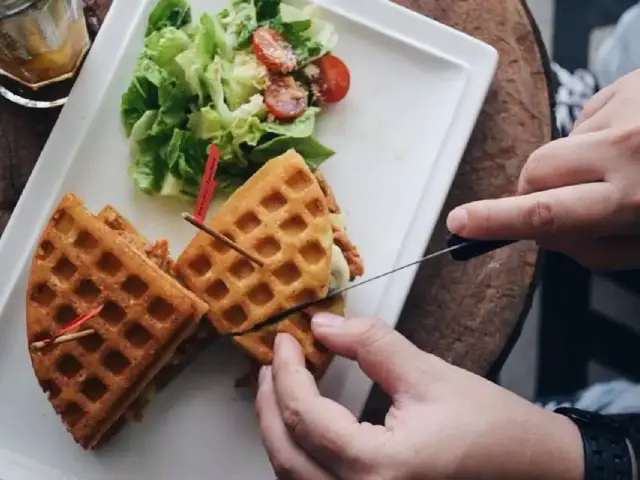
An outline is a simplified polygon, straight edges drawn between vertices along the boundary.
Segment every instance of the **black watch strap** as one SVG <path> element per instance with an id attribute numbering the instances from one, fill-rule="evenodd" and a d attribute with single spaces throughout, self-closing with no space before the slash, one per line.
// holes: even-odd
<path id="1" fill-rule="evenodd" d="M 634 464 L 629 447 L 629 443 L 625 431 L 615 422 L 611 422 L 606 416 L 573 408 L 562 407 L 554 411 L 569 418 L 578 426 L 583 441 L 585 465 L 585 480 L 634 480 Z"/>

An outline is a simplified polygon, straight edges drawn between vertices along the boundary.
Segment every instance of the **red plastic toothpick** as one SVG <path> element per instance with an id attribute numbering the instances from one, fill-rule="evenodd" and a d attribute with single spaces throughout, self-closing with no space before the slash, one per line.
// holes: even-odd
<path id="1" fill-rule="evenodd" d="M 100 313 L 104 306 L 103 304 L 97 308 L 87 313 L 76 318 L 68 323 L 60 329 L 54 332 L 53 337 L 54 339 L 72 330 L 77 328 L 87 321 L 95 317 Z"/>
<path id="2" fill-rule="evenodd" d="M 72 330 L 76 329 L 86 322 L 99 314 L 105 305 L 100 305 L 99 307 L 87 313 L 77 317 L 69 322 L 63 327 L 54 332 L 50 338 L 36 342 L 31 345 L 31 348 L 40 349 L 52 344 L 62 343 L 66 340 L 71 340 L 89 335 L 89 331 L 93 334 L 96 330 L 86 330 L 67 335 L 66 334 Z"/>
<path id="3" fill-rule="evenodd" d="M 218 164 L 219 156 L 219 149 L 212 143 L 208 149 L 208 158 L 205 167 L 204 173 L 202 177 L 193 215 L 194 218 L 203 223 L 212 200 L 216 184 L 215 180 L 215 176 Z"/>

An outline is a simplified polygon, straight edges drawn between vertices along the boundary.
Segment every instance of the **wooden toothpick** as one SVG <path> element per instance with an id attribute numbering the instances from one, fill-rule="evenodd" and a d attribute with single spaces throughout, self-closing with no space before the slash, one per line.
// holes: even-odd
<path id="1" fill-rule="evenodd" d="M 197 228 L 223 243 L 230 248 L 253 262 L 260 267 L 264 267 L 264 264 L 261 260 L 250 253 L 225 236 L 217 232 L 204 224 L 188 213 L 182 213 L 182 217 L 191 224 Z"/>
<path id="2" fill-rule="evenodd" d="M 31 349 L 36 350 L 41 349 L 50 346 L 68 342 L 82 338 L 97 333 L 92 329 L 88 329 L 77 332 L 69 334 L 62 335 L 50 340 L 46 340 L 35 342 L 31 344 Z"/>

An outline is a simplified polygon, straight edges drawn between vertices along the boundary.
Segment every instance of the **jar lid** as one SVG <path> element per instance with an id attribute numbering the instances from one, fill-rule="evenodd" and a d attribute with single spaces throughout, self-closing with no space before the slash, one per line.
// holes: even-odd
<path id="1" fill-rule="evenodd" d="M 0 19 L 1 19 L 18 14 L 27 9 L 40 0 L 0 0 Z"/>

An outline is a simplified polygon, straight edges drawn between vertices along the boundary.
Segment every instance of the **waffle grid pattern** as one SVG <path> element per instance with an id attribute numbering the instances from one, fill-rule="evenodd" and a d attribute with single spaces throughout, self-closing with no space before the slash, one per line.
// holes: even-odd
<path id="1" fill-rule="evenodd" d="M 260 268 L 222 243 L 203 233 L 198 234 L 176 262 L 176 269 L 179 276 L 191 290 L 208 302 L 210 309 L 209 318 L 219 332 L 224 333 L 246 329 L 282 309 L 325 295 L 331 259 L 331 226 L 323 193 L 314 177 L 302 160 L 291 162 L 281 157 L 271 161 L 231 197 L 212 221 L 211 227 L 254 254 L 264 262 L 264 268 Z M 309 317 L 301 313 L 277 325 L 233 340 L 262 363 L 271 362 L 273 341 L 277 331 L 285 331 L 298 338 L 311 365 L 318 365 L 326 361 L 327 351 L 314 342 L 309 330 Z"/>
<path id="2" fill-rule="evenodd" d="M 192 360 L 213 338 L 214 332 L 211 326 L 206 322 L 200 321 L 196 331 L 181 342 L 167 364 L 163 366 L 143 392 L 131 405 L 126 414 L 127 419 L 139 421 L 143 418 L 143 411 L 155 393 L 163 388 L 185 367 L 189 364 Z M 139 251 L 143 251 L 148 257 L 151 253 L 147 239 L 140 234 L 133 225 L 111 206 L 107 205 L 96 215 L 103 223 L 116 232 L 129 242 Z M 154 259 L 157 263 L 166 273 L 173 275 L 173 261 L 168 255 L 168 245 L 163 259 L 158 258 Z"/>
<path id="3" fill-rule="evenodd" d="M 101 313 L 82 327 L 94 329 L 97 333 L 78 340 L 31 352 L 36 374 L 54 407 L 78 442 L 87 446 L 111 418 L 114 406 L 127 401 L 127 395 L 156 360 L 164 348 L 193 323 L 194 306 L 185 302 L 185 297 L 163 285 L 156 289 L 157 280 L 135 255 L 117 256 L 118 245 L 103 234 L 102 226 L 89 212 L 72 205 L 57 210 L 41 239 L 35 255 L 30 278 L 31 289 L 28 294 L 28 331 L 29 343 L 43 339 L 81 314 L 103 305 Z"/>

